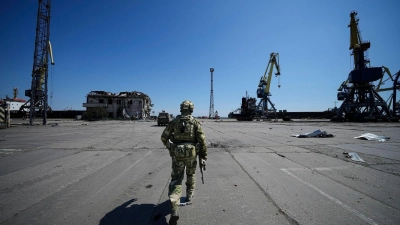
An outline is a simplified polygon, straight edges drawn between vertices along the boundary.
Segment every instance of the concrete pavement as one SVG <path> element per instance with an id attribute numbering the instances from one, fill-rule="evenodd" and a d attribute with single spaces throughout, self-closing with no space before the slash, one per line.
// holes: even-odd
<path id="1" fill-rule="evenodd" d="M 287 122 L 239 122 L 227 119 L 223 120 L 200 119 L 207 138 L 209 158 L 204 176 L 205 184 L 201 184 L 200 173 L 198 169 L 194 204 L 180 207 L 180 224 L 400 224 L 400 123 L 334 123 L 327 121 L 300 120 Z M 25 121 L 14 120 L 11 128 L 0 130 L 0 224 L 167 224 L 169 218 L 168 187 L 171 168 L 171 158 L 159 139 L 164 126 L 157 126 L 156 122 L 110 121 L 89 122 L 59 119 L 48 121 L 48 125 L 27 125 Z M 318 129 L 333 134 L 334 138 L 295 138 L 292 134 L 311 132 Z M 391 137 L 388 141 L 382 142 L 353 139 L 364 133 L 371 133 Z M 356 152 L 366 163 L 355 162 L 345 156 L 344 152 Z"/>

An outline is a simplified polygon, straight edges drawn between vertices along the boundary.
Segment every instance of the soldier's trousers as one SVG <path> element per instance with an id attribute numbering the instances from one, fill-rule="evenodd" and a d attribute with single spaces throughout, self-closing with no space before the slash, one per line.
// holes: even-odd
<path id="1" fill-rule="evenodd" d="M 183 160 L 178 160 L 174 157 L 172 157 L 172 165 L 171 182 L 169 186 L 169 190 L 168 194 L 171 202 L 171 210 L 177 212 L 179 207 L 181 195 L 182 195 L 182 182 L 184 178 L 185 167 L 186 169 L 187 180 L 186 183 L 186 193 L 190 192 L 193 193 L 195 186 L 195 174 L 197 163 L 196 158 Z"/>

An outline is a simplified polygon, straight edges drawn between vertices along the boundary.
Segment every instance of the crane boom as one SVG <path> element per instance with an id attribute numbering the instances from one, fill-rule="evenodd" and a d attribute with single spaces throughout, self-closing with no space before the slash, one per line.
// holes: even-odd
<path id="1" fill-rule="evenodd" d="M 275 65 L 277 72 L 274 74 L 277 76 L 281 75 L 280 74 L 279 57 L 279 53 L 271 53 L 270 55 L 270 59 L 265 71 L 264 75 L 261 79 L 260 82 L 259 87 L 261 87 L 265 85 L 264 92 L 268 95 L 270 95 L 270 87 L 273 69 Z M 277 86 L 280 87 L 280 84 Z M 267 77 L 267 73 L 268 71 L 268 75 Z"/>

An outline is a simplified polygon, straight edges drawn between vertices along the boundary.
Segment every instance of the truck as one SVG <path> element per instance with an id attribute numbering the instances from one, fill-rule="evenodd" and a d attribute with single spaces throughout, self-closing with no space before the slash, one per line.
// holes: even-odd
<path id="1" fill-rule="evenodd" d="M 170 114 L 166 112 L 164 110 L 158 114 L 157 121 L 158 126 L 163 125 L 169 125 L 167 124 L 171 121 Z"/>

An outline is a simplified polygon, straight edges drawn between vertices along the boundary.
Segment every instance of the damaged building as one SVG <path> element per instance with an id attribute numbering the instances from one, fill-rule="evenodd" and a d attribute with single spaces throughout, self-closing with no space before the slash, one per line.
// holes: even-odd
<path id="1" fill-rule="evenodd" d="M 91 91 L 86 97 L 86 103 L 83 103 L 83 105 L 86 109 L 98 107 L 105 108 L 108 113 L 108 117 L 119 118 L 126 118 L 145 119 L 149 117 L 152 109 L 153 105 L 149 96 L 141 92 L 136 91 L 130 92 L 124 92 L 114 93 L 103 91 Z"/>

